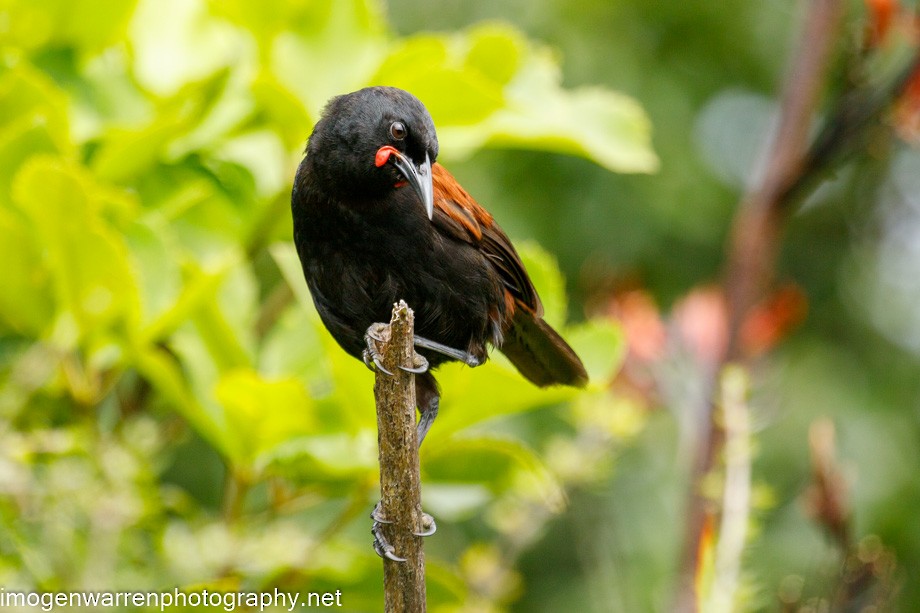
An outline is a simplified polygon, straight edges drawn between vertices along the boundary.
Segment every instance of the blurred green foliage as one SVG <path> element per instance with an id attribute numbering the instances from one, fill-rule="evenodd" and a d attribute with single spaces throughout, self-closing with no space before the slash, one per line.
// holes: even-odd
<path id="1" fill-rule="evenodd" d="M 341 590 L 347 610 L 379 610 L 382 567 L 370 548 L 368 513 L 376 497 L 376 447 L 371 373 L 336 346 L 313 309 L 290 238 L 289 186 L 309 130 L 329 97 L 370 84 L 398 84 L 420 96 L 435 117 L 445 158 L 467 156 L 488 145 L 576 154 L 617 172 L 651 172 L 657 167 L 648 120 L 636 101 L 603 88 L 562 89 L 557 57 L 510 26 L 492 23 L 447 34 L 394 36 L 375 0 L 232 2 L 125 0 L 54 2 L 8 0 L 0 4 L 0 252 L 4 270 L 0 304 L 0 582 L 7 590 L 143 590 L 202 587 L 226 590 Z M 617 441 L 629 439 L 642 427 L 643 415 L 612 403 L 604 388 L 622 360 L 623 342 L 616 326 L 600 319 L 566 327 L 566 288 L 554 259 L 533 243 L 524 243 L 521 253 L 544 299 L 547 314 L 583 355 L 596 386 L 584 392 L 532 388 L 502 358 L 479 370 L 444 367 L 442 416 L 422 452 L 426 507 L 442 521 L 438 539 L 429 546 L 431 610 L 498 610 L 520 595 L 516 559 L 564 506 L 569 487 L 604 476 Z M 573 404 L 604 405 L 604 412 L 559 410 Z M 543 415 L 553 426 L 535 428 L 528 415 Z"/>
<path id="2" fill-rule="evenodd" d="M 441 139 L 441 158 L 517 241 L 553 324 L 561 326 L 586 361 L 597 386 L 585 392 L 533 389 L 498 355 L 482 369 L 443 368 L 444 407 L 422 452 L 424 503 L 442 529 L 426 543 L 432 611 L 665 611 L 671 602 L 684 522 L 688 453 L 700 372 L 680 345 L 650 369 L 666 411 L 652 411 L 631 395 L 601 391 L 627 352 L 617 327 L 581 313 L 609 313 L 612 293 L 640 287 L 656 299 L 668 330 L 689 292 L 718 278 L 724 259 L 723 243 L 741 191 L 751 182 L 799 24 L 798 2 L 553 0 L 431 1 L 315 0 L 0 0 L 0 572 L 0 586 L 13 590 L 192 588 L 342 590 L 346 611 L 380 610 L 382 568 L 370 548 L 368 512 L 377 497 L 372 376 L 336 346 L 316 317 L 290 241 L 289 185 L 311 127 L 329 97 L 375 82 L 402 86 L 419 95 L 432 111 Z M 889 547 L 897 564 L 895 610 L 913 611 L 920 600 L 920 480 L 920 336 L 917 238 L 920 234 L 917 151 L 879 137 L 810 198 L 790 221 L 777 276 L 796 282 L 810 303 L 807 321 L 752 370 L 753 483 L 751 523 L 736 603 L 737 610 L 815 610 L 835 588 L 841 557 L 801 502 L 811 476 L 807 431 L 817 417 L 833 418 L 860 553 L 870 559 Z M 840 51 L 852 49 L 865 27 L 859 2 L 852 2 Z M 830 91 L 852 76 L 837 70 Z"/>

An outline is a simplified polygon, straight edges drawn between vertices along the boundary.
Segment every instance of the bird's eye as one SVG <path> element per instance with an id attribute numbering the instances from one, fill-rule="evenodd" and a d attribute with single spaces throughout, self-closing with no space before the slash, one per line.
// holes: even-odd
<path id="1" fill-rule="evenodd" d="M 407 135 L 407 131 L 406 127 L 401 121 L 396 121 L 391 124 L 390 129 L 390 133 L 392 137 L 396 140 L 403 140 Z"/>

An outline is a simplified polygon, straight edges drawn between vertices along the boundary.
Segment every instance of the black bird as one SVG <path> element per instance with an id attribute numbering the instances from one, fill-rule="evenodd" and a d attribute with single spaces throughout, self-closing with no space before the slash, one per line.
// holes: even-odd
<path id="1" fill-rule="evenodd" d="M 420 445 L 438 413 L 439 389 L 431 371 L 443 362 L 458 360 L 475 367 L 487 360 L 489 343 L 501 350 L 527 379 L 539 386 L 558 384 L 582 386 L 588 381 L 584 366 L 573 350 L 542 318 L 542 304 L 512 243 L 486 210 L 476 203 L 445 168 L 437 163 L 438 143 L 433 121 L 423 104 L 408 92 L 393 87 L 371 87 L 331 99 L 314 128 L 295 179 L 292 195 L 294 240 L 314 303 L 327 329 L 346 352 L 368 363 L 377 363 L 371 326 L 389 320 L 392 305 L 402 298 L 415 312 L 416 347 L 430 367 L 415 378 L 418 407 L 418 440 Z"/>

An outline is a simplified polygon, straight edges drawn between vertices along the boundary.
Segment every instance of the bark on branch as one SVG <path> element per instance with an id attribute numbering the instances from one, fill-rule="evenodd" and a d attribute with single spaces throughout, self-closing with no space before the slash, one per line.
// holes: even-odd
<path id="1" fill-rule="evenodd" d="M 414 376 L 398 367 L 412 365 L 414 353 L 413 342 L 413 313 L 403 300 L 394 306 L 390 324 L 383 333 L 383 342 L 379 345 L 383 365 L 392 375 L 377 371 L 374 390 L 377 412 L 382 515 L 394 523 L 382 525 L 383 531 L 398 556 L 405 558 L 405 563 L 384 559 L 385 612 L 390 613 L 417 613 L 426 611 L 425 563 L 422 538 L 412 534 L 422 532 L 419 460 L 415 413 L 416 407 Z"/>

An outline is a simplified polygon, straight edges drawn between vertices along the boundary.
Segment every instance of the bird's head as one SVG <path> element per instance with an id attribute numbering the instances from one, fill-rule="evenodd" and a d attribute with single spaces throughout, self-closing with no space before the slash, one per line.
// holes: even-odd
<path id="1" fill-rule="evenodd" d="M 342 195 L 355 198 L 384 196 L 393 190 L 409 186 L 416 192 L 430 219 L 433 213 L 433 189 L 431 167 L 438 155 L 438 141 L 432 120 L 426 108 L 415 96 L 401 89 L 377 86 L 363 89 L 333 98 L 327 105 L 309 140 L 307 158 L 324 183 Z"/>

